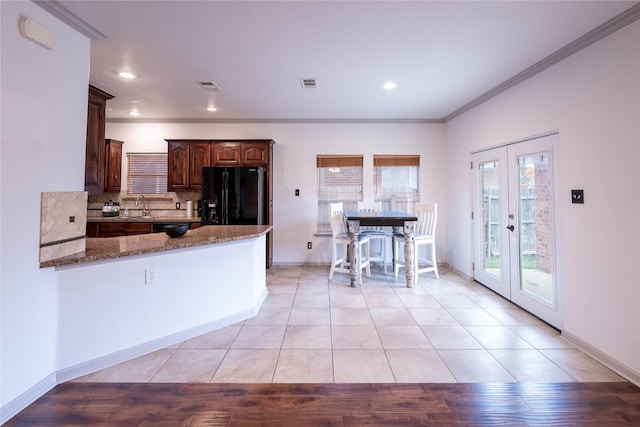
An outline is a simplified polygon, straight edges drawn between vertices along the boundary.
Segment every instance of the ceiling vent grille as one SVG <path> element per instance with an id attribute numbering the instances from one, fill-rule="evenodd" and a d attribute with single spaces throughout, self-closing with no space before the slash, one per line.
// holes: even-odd
<path id="1" fill-rule="evenodd" d="M 221 88 L 213 82 L 211 81 L 201 81 L 203 82 L 199 82 L 199 84 L 203 89 L 211 91 L 221 91 Z"/>
<path id="2" fill-rule="evenodd" d="M 300 80 L 302 88 L 305 89 L 313 89 L 317 87 L 317 83 L 316 79 L 310 78 L 301 78 Z"/>

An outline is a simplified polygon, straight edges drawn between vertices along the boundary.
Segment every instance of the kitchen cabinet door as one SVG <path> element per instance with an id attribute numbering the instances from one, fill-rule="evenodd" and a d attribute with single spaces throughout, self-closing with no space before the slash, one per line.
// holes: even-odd
<path id="1" fill-rule="evenodd" d="M 189 164 L 188 168 L 189 174 L 189 183 L 188 187 L 192 190 L 201 190 L 202 186 L 202 168 L 211 165 L 211 144 L 207 142 L 205 143 L 189 143 Z"/>
<path id="2" fill-rule="evenodd" d="M 105 170 L 105 186 L 104 190 L 107 192 L 121 192 L 121 179 L 122 147 L 123 141 L 120 141 L 112 139 L 106 139 L 105 144 L 106 161 Z"/>
<path id="3" fill-rule="evenodd" d="M 105 185 L 105 135 L 106 113 L 106 101 L 113 98 L 113 96 L 101 90 L 90 85 L 88 96 L 87 125 L 86 147 L 85 158 L 85 178 L 84 187 L 89 195 L 103 194 Z"/>
<path id="4" fill-rule="evenodd" d="M 133 222 L 129 223 L 125 222 L 113 222 L 93 223 L 87 222 L 87 237 L 117 237 L 121 236 L 143 234 L 152 233 L 152 223 L 148 222 Z"/>
<path id="5" fill-rule="evenodd" d="M 168 191 L 189 191 L 189 145 L 187 142 L 171 141 L 168 144 L 168 172 L 167 181 Z"/>
<path id="6" fill-rule="evenodd" d="M 246 143 L 241 146 L 241 166 L 266 166 L 269 162 L 269 158 L 268 154 L 270 145 L 266 143 Z"/>
<path id="7" fill-rule="evenodd" d="M 241 164 L 240 160 L 241 144 L 237 143 L 227 143 L 224 142 L 220 143 L 215 143 L 213 147 L 213 166 L 237 166 Z"/>

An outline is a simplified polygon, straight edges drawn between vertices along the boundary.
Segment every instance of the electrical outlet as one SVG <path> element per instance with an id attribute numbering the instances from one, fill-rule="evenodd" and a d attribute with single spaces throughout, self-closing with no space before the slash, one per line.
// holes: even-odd
<path id="1" fill-rule="evenodd" d="M 69 216 L 69 223 L 74 223 L 75 221 L 75 216 Z"/>
<path id="2" fill-rule="evenodd" d="M 307 249 L 312 249 L 312 242 L 308 242 L 307 245 Z"/>
<path id="3" fill-rule="evenodd" d="M 181 205 L 180 202 L 176 202 L 175 207 L 178 211 L 179 210 Z"/>
<path id="4" fill-rule="evenodd" d="M 145 284 L 149 284 L 156 283 L 157 281 L 157 272 L 156 268 L 149 268 L 145 270 Z"/>
<path id="5" fill-rule="evenodd" d="M 299 196 L 300 195 L 300 191 L 299 189 L 295 189 L 295 196 Z"/>

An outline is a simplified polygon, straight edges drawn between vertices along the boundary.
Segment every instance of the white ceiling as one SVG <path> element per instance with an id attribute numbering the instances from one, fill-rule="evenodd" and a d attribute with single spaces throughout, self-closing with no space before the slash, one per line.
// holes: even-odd
<path id="1" fill-rule="evenodd" d="M 108 104 L 108 119 L 130 118 L 127 112 L 135 107 L 142 113 L 139 119 L 222 120 L 442 120 L 482 95 L 636 4 L 628 1 L 193 1 L 74 1 L 57 2 L 105 37 L 92 41 L 90 83 L 115 96 Z M 125 81 L 115 74 L 123 68 L 139 74 L 138 80 Z M 317 78 L 317 89 L 302 89 L 300 78 Z M 202 89 L 200 81 L 212 81 L 222 89 L 218 92 Z M 394 92 L 383 91 L 382 84 L 393 79 L 399 85 Z M 210 102 L 219 110 L 213 114 L 203 109 Z"/>

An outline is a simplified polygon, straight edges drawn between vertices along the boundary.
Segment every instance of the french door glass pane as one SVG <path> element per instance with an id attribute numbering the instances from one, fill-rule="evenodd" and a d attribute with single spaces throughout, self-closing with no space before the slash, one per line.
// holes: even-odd
<path id="1" fill-rule="evenodd" d="M 552 191 L 552 178 L 549 152 L 518 156 L 518 164 L 520 183 L 518 188 L 519 196 L 519 231 L 520 289 L 525 292 L 550 304 L 554 303 L 552 290 L 553 268 L 552 238 L 553 234 L 551 213 L 553 196 Z"/>
<path id="2" fill-rule="evenodd" d="M 481 216 L 482 226 L 483 270 L 499 279 L 501 278 L 500 227 L 500 206 L 499 169 L 498 161 L 480 162 L 479 169 L 480 184 L 482 203 Z"/>

